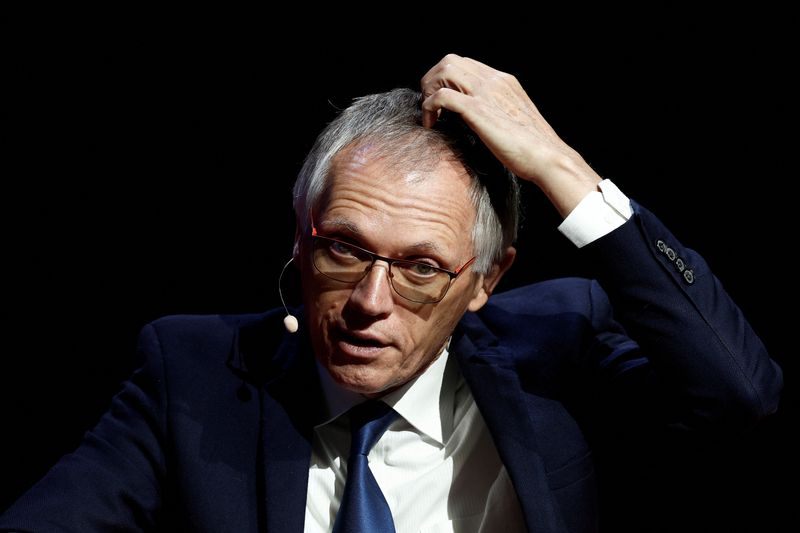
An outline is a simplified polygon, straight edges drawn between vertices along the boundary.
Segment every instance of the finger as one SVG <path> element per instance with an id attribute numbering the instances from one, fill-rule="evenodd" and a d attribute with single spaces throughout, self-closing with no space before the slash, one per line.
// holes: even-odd
<path id="1" fill-rule="evenodd" d="M 424 97 L 429 96 L 441 88 L 455 89 L 466 94 L 473 94 L 487 73 L 481 72 L 480 64 L 471 59 L 449 54 L 427 72 L 421 81 L 421 89 Z"/>
<path id="2" fill-rule="evenodd" d="M 421 79 L 421 86 L 423 90 L 423 95 L 426 97 L 432 94 L 433 90 L 428 93 L 425 92 L 425 87 L 434 85 L 433 80 L 439 77 L 442 70 L 448 65 L 461 60 L 461 57 L 454 54 L 448 54 L 442 58 L 442 59 L 429 69 Z"/>
<path id="3" fill-rule="evenodd" d="M 430 111 L 426 110 L 423 106 L 422 111 L 422 122 L 424 127 L 431 128 L 437 121 L 440 115 L 441 109 Z"/>
<path id="4" fill-rule="evenodd" d="M 435 123 L 442 109 L 445 109 L 457 113 L 467 120 L 466 114 L 469 107 L 469 102 L 472 97 L 454 89 L 444 87 L 439 89 L 423 100 L 422 104 L 423 120 L 423 126 L 431 128 Z"/>
<path id="5" fill-rule="evenodd" d="M 462 59 L 464 63 L 465 67 L 475 72 L 480 72 L 489 73 L 493 72 L 497 73 L 501 71 L 499 71 L 486 64 L 472 58 L 464 56 Z"/>
<path id="6" fill-rule="evenodd" d="M 443 72 L 451 68 L 458 68 L 464 71 L 479 75 L 484 75 L 500 72 L 493 68 L 479 61 L 465 56 L 463 57 L 451 53 L 443 57 L 437 64 L 430 68 L 426 74 L 422 78 L 422 82 L 424 83 L 438 76 Z"/>

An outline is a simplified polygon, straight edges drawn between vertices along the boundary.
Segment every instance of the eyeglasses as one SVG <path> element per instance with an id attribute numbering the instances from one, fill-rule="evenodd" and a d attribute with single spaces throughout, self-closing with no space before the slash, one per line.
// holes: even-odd
<path id="1" fill-rule="evenodd" d="M 369 272 L 377 259 L 386 262 L 389 266 L 389 277 L 391 286 L 398 295 L 413 302 L 427 304 L 437 303 L 444 298 L 452 282 L 470 265 L 476 260 L 475 256 L 453 272 L 424 262 L 393 259 L 379 255 L 349 243 L 335 239 L 318 235 L 312 221 L 312 261 L 316 269 L 326 277 L 343 283 L 354 284 L 360 282 Z"/>

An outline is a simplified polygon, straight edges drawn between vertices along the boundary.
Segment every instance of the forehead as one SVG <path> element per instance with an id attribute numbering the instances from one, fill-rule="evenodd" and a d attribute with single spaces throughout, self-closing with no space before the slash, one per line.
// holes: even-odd
<path id="1" fill-rule="evenodd" d="M 461 164 L 446 157 L 415 162 L 411 160 L 398 162 L 382 156 L 373 149 L 364 146 L 343 150 L 333 160 L 326 192 L 319 207 L 319 221 L 322 226 L 347 226 L 368 238 L 379 237 L 384 242 L 402 246 L 407 241 L 428 240 L 441 247 L 452 249 L 464 243 L 471 245 L 471 234 L 475 219 L 475 211 L 470 192 L 470 179 Z"/>

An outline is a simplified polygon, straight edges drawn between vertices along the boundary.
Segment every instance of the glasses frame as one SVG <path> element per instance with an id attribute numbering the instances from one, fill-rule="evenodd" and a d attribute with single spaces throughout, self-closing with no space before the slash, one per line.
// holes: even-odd
<path id="1" fill-rule="evenodd" d="M 312 263 L 317 271 L 324 276 L 339 282 L 352 285 L 356 285 L 362 281 L 372 269 L 377 259 L 388 263 L 389 281 L 393 291 L 400 297 L 413 302 L 423 304 L 433 304 L 441 302 L 447 294 L 454 280 L 456 279 L 476 260 L 477 256 L 474 256 L 465 263 L 453 271 L 432 265 L 426 262 L 386 257 L 348 242 L 333 238 L 319 235 L 315 226 L 312 217 L 311 224 L 311 239 L 342 244 L 364 253 L 371 258 L 371 262 L 368 268 L 365 268 L 362 276 L 356 281 L 341 280 L 333 277 L 321 271 L 317 265 L 312 250 Z M 422 301 L 413 299 L 403 295 L 397 289 L 394 284 L 392 272 L 393 263 L 416 264 L 421 265 L 435 270 L 442 273 L 447 274 L 450 278 L 443 293 L 438 299 L 430 301 Z"/>

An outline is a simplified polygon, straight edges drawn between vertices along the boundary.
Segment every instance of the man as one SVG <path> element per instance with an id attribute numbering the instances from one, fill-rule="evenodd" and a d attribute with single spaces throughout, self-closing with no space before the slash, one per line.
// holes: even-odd
<path id="1" fill-rule="evenodd" d="M 375 531 L 594 531 L 597 526 L 593 462 L 582 426 L 580 402 L 590 400 L 582 387 L 591 380 L 607 383 L 636 403 L 652 405 L 668 422 L 698 429 L 746 428 L 776 409 L 782 374 L 700 256 L 682 246 L 652 214 L 627 199 L 611 182 L 602 179 L 555 134 L 514 78 L 471 59 L 448 55 L 422 79 L 422 96 L 403 89 L 359 99 L 323 131 L 308 157 L 295 186 L 297 230 L 292 258 L 301 272 L 304 304 L 297 334 L 281 330 L 282 310 L 255 316 L 168 317 L 145 327 L 139 341 L 144 362 L 76 453 L 66 457 L 0 520 L 1 528 L 40 531 L 62 528 L 82 531 L 172 529 L 200 531 L 345 531 L 357 513 L 353 491 L 366 488 Z M 599 281 L 571 279 L 542 283 L 489 297 L 515 257 L 518 191 L 515 179 L 495 169 L 482 144 L 512 174 L 541 188 L 565 220 L 560 229 L 577 245 Z M 369 468 L 349 448 L 361 435 L 362 404 L 387 413 L 386 423 L 360 453 L 370 456 Z"/>

